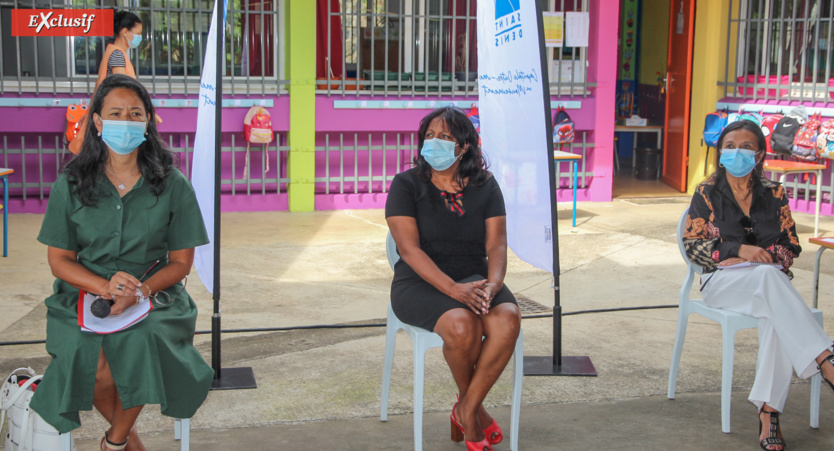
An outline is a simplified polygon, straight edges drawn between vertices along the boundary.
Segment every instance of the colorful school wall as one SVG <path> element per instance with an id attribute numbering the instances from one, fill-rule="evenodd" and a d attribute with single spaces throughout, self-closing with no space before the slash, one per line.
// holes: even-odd
<path id="1" fill-rule="evenodd" d="M 382 175 L 390 176 L 408 167 L 406 163 L 417 151 L 415 134 L 420 119 L 433 108 L 424 102 L 433 101 L 435 107 L 451 102 L 465 105 L 477 103 L 477 96 L 430 96 L 426 93 L 409 96 L 328 95 L 316 90 L 315 69 L 315 2 L 294 2 L 287 2 L 287 77 L 290 81 L 288 93 L 265 96 L 226 95 L 222 118 L 223 146 L 234 150 L 223 155 L 222 210 L 227 211 L 310 211 L 314 209 L 382 208 L 387 184 Z M 73 96 L 49 93 L 7 93 L 0 95 L 0 113 L 5 119 L 0 125 L 0 145 L 4 145 L 4 164 L 16 170 L 10 178 L 12 198 L 8 209 L 14 212 L 43 212 L 48 198 L 49 186 L 59 169 L 71 156 L 63 150 L 66 102 L 86 100 L 76 92 Z M 590 27 L 587 76 L 590 94 L 550 98 L 553 104 L 567 102 L 580 108 L 568 110 L 576 124 L 577 136 L 587 147 L 578 197 L 580 201 L 611 201 L 613 169 L 614 98 L 618 10 L 603 0 L 591 0 L 590 5 Z M 249 105 L 265 102 L 271 114 L 276 140 L 268 149 L 270 160 L 269 177 L 257 186 L 242 178 L 246 150 L 242 134 L 243 120 Z M 184 95 L 155 95 L 164 122 L 158 126 L 163 138 L 181 156 L 180 167 L 186 174 L 190 166 L 190 152 L 196 126 L 197 108 L 183 105 Z M 250 149 L 250 172 L 253 178 L 264 172 L 264 153 L 259 147 Z M 387 108 L 364 108 L 360 102 L 411 101 L 421 107 Z M 558 201 L 569 201 L 573 197 L 566 177 L 557 193 Z M 196 106 L 196 93 L 188 97 Z M 559 170 L 567 174 L 569 167 L 563 166 Z M 21 155 L 20 149 L 26 147 L 26 155 Z M 45 106 L 30 106 L 37 101 Z M 56 100 L 63 106 L 53 106 Z"/>

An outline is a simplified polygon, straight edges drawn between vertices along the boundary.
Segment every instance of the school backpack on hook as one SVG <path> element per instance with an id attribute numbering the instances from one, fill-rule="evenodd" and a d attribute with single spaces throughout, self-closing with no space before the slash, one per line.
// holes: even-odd
<path id="1" fill-rule="evenodd" d="M 780 113 L 775 115 L 771 115 L 764 117 L 761 128 L 764 135 L 766 139 L 766 153 L 773 153 L 771 139 L 774 131 L 778 123 L 783 117 Z"/>
<path id="2" fill-rule="evenodd" d="M 834 158 L 834 119 L 830 119 L 822 123 L 817 138 L 817 146 L 818 154 L 826 158 Z"/>
<path id="3" fill-rule="evenodd" d="M 775 127 L 771 136 L 771 147 L 773 152 L 787 156 L 792 156 L 793 144 L 798 131 L 804 125 L 808 118 L 807 112 L 803 105 L 795 107 L 778 122 Z"/>
<path id="4" fill-rule="evenodd" d="M 557 113 L 553 120 L 553 140 L 554 144 L 561 144 L 573 142 L 575 134 L 575 124 L 570 117 L 562 105 L 557 111 Z"/>
<path id="5" fill-rule="evenodd" d="M 812 115 L 808 121 L 800 127 L 795 138 L 792 150 L 793 156 L 798 159 L 808 162 L 816 162 L 818 158 L 817 149 L 817 137 L 821 123 L 821 114 L 817 113 L 816 115 Z"/>
<path id="6" fill-rule="evenodd" d="M 67 122 L 66 126 L 65 135 L 68 143 L 72 142 L 75 137 L 77 136 L 79 128 L 79 122 L 87 113 L 87 104 L 71 104 L 67 106 L 66 117 Z"/>
<path id="7" fill-rule="evenodd" d="M 480 126 L 479 111 L 477 107 L 473 103 L 469 113 L 467 113 L 467 117 L 469 118 L 477 132 L 479 136 L 479 147 L 481 144 L 480 131 Z"/>
<path id="8" fill-rule="evenodd" d="M 708 147 L 716 148 L 718 138 L 728 123 L 728 114 L 722 110 L 717 112 L 712 112 L 707 114 L 705 118 L 705 123 L 703 133 L 704 144 Z"/>
<path id="9" fill-rule="evenodd" d="M 264 108 L 260 106 L 254 106 L 249 109 L 244 120 L 244 128 L 243 133 L 247 144 L 243 179 L 249 179 L 249 165 L 250 144 L 263 144 L 265 159 L 265 166 L 264 173 L 269 172 L 269 154 L 267 145 L 273 141 L 274 137 L 270 113 Z"/>

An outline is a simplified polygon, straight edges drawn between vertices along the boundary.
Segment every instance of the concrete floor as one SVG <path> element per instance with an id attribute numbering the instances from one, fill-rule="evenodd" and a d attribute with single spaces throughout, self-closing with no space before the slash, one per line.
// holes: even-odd
<path id="1" fill-rule="evenodd" d="M 757 449 L 755 408 L 745 400 L 754 376 L 757 342 L 755 330 L 740 331 L 736 338 L 733 434 L 720 434 L 719 398 L 721 367 L 721 335 L 718 325 L 696 315 L 690 319 L 675 401 L 665 399 L 669 363 L 677 320 L 676 308 L 573 315 L 563 318 L 563 354 L 590 356 L 599 373 L 599 378 L 527 377 L 524 381 L 520 444 L 522 449 Z M 388 424 L 378 422 L 384 328 L 291 330 L 285 332 L 224 334 L 223 367 L 253 367 L 259 389 L 213 392 L 193 420 L 192 449 L 227 449 L 245 447 L 272 449 L 398 449 L 411 447 L 412 370 L 410 341 L 402 334 L 398 337 Z M 302 213 L 224 213 L 222 227 L 223 329 L 385 322 L 391 276 L 384 250 L 385 220 L 381 210 Z M 577 229 L 570 231 L 570 203 L 560 204 L 561 293 L 564 311 L 674 304 L 686 269 L 675 245 L 675 226 L 687 199 L 662 199 L 652 202 L 580 203 Z M 43 216 L 10 215 L 10 255 L 0 259 L 0 307 L 0 342 L 43 339 L 45 328 L 44 298 L 50 294 L 52 279 L 45 257 L 45 247 L 35 241 Z M 429 351 L 426 368 L 425 449 L 463 449 L 448 441 L 448 412 L 454 400 L 455 388 L 439 349 Z M 808 428 L 808 382 L 796 381 L 783 420 L 783 430 L 791 449 L 832 449 L 834 432 L 824 426 L 831 424 L 834 400 L 827 386 L 823 387 L 821 430 Z M 552 305 L 551 276 L 511 255 L 506 283 L 514 292 L 546 306 Z M 157 406 L 148 406 L 138 424 L 151 449 L 174 449 L 171 419 L 161 416 Z M 812 215 L 795 214 L 805 251 L 795 263 L 795 287 L 810 300 L 814 247 L 806 242 L 813 229 Z M 0 346 L 0 374 L 26 364 L 42 372 L 49 361 L 42 345 Z M 525 355 L 552 354 L 552 319 L 524 319 Z M 510 394 L 509 374 L 503 375 L 485 402 L 502 425 L 507 425 Z M 106 424 L 94 412 L 81 414 L 83 425 L 76 433 L 79 449 L 94 449 Z M 198 330 L 209 330 L 212 300 L 194 272 L 187 287 L 199 306 Z M 832 254 L 823 255 L 821 310 L 826 311 L 826 331 L 834 332 L 834 317 L 827 313 L 828 288 L 834 286 Z M 196 336 L 195 345 L 210 362 L 209 336 Z M 834 217 L 820 221 L 822 234 L 834 234 Z M 507 440 L 495 449 L 509 449 Z"/>

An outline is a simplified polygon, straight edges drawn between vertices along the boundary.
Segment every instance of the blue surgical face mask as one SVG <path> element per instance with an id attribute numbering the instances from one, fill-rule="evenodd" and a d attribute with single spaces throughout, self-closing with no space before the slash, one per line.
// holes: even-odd
<path id="1" fill-rule="evenodd" d="M 139 145 L 143 143 L 146 139 L 145 135 L 147 124 L 146 122 L 113 120 L 102 120 L 102 127 L 101 138 L 109 148 L 118 154 L 123 155 L 129 154 L 136 150 Z"/>
<path id="2" fill-rule="evenodd" d="M 722 149 L 719 162 L 721 163 L 730 174 L 736 177 L 744 177 L 752 172 L 756 165 L 756 152 L 748 149 Z"/>
<path id="3" fill-rule="evenodd" d="M 425 140 L 420 153 L 433 169 L 440 171 L 446 170 L 453 165 L 460 156 L 455 157 L 455 142 L 435 138 Z"/>
<path id="4" fill-rule="evenodd" d="M 129 43 L 129 48 L 133 49 L 138 48 L 138 47 L 142 41 L 142 37 L 141 34 L 133 34 L 132 32 L 130 33 L 134 35 L 132 39 Z"/>

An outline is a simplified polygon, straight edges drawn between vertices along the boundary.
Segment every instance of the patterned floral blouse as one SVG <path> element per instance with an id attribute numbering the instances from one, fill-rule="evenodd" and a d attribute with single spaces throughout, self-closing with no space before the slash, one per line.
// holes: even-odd
<path id="1" fill-rule="evenodd" d="M 771 254 L 773 261 L 781 264 L 785 273 L 792 277 L 789 268 L 801 250 L 784 188 L 781 184 L 755 176 L 749 217 L 745 215 L 733 195 L 726 178 L 712 178 L 698 186 L 691 202 L 683 239 L 688 258 L 703 268 L 704 273 L 713 272 L 720 261 L 738 256 L 738 252 L 742 244 L 754 245 L 762 248 Z"/>

